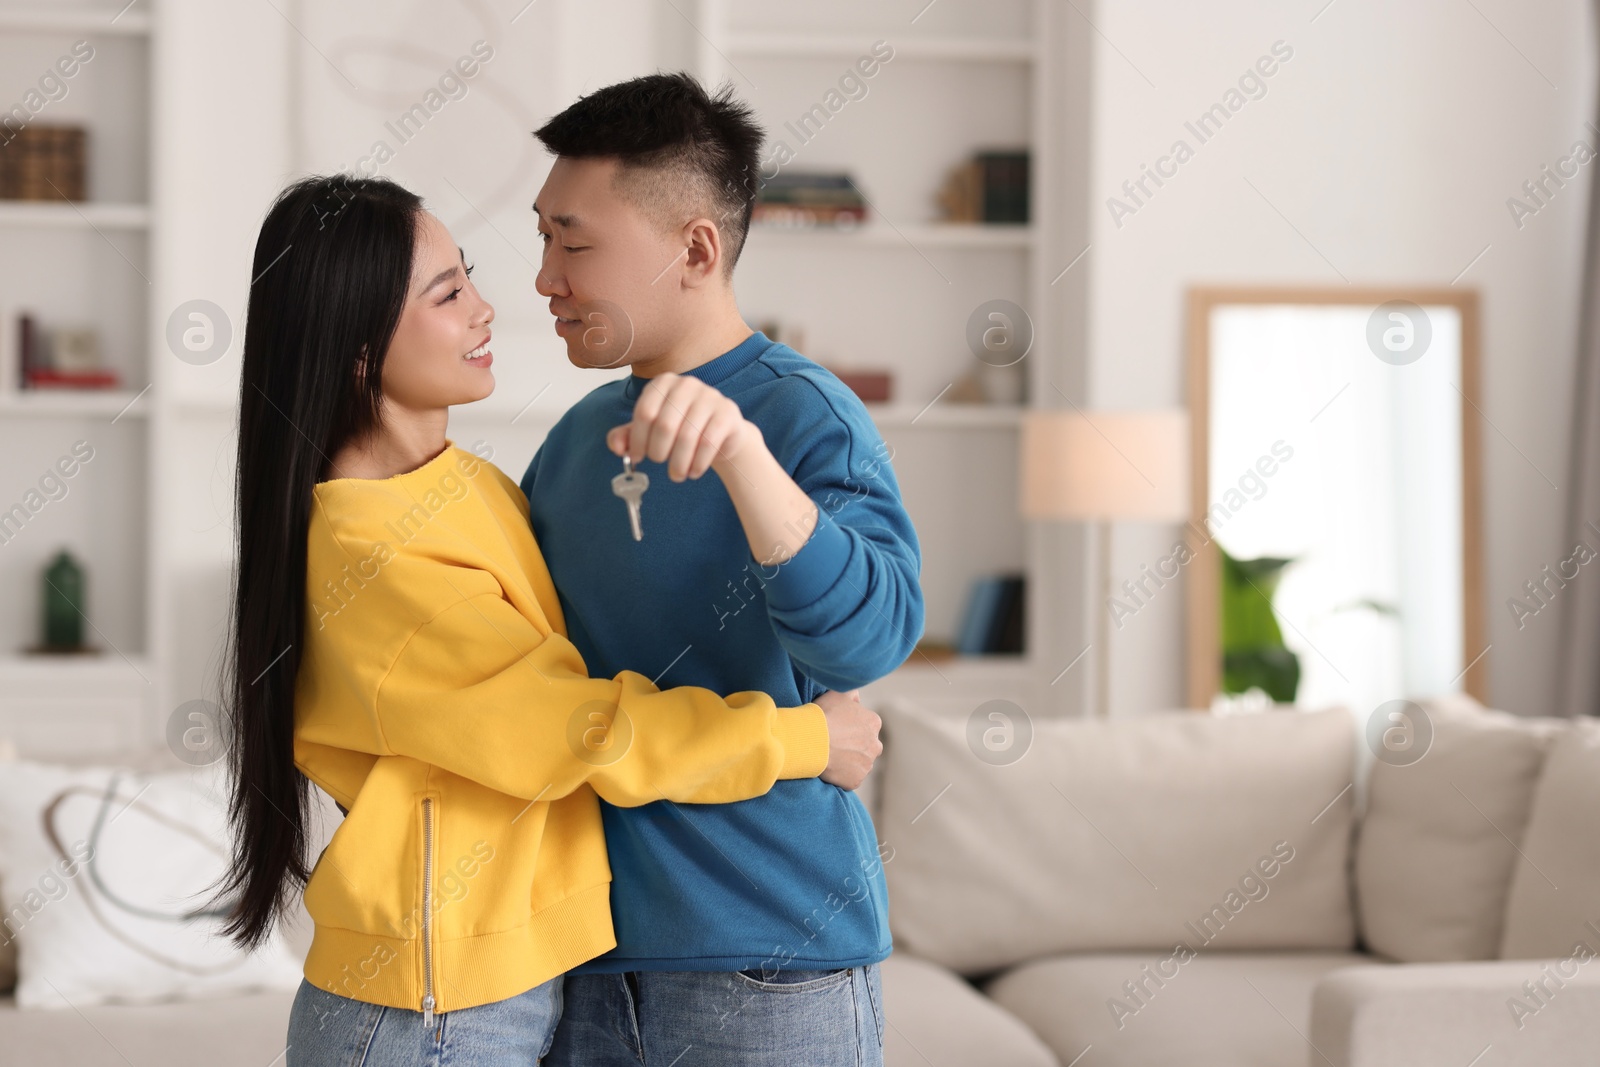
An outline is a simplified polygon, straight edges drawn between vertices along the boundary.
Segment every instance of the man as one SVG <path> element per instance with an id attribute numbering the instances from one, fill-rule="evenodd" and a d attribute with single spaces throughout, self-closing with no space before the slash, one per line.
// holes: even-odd
<path id="1" fill-rule="evenodd" d="M 570 637 L 595 675 L 651 663 L 661 685 L 696 684 L 723 692 L 761 689 L 780 702 L 802 702 L 824 689 L 850 690 L 887 674 L 907 658 L 924 627 L 919 548 L 882 440 L 861 402 L 833 374 L 744 324 L 733 293 L 732 272 L 749 230 L 763 132 L 726 89 L 712 97 L 687 74 L 658 74 L 611 86 L 580 99 L 535 134 L 557 158 L 535 204 L 545 251 L 538 283 L 576 366 L 632 370 L 588 394 L 553 427 L 522 480 L 535 532 L 559 589 Z M 725 805 L 655 803 L 627 810 L 602 804 L 613 877 L 611 897 L 618 946 L 567 975 L 563 1016 L 547 1064 L 578 1065 L 881 1063 L 883 1021 L 877 965 L 891 950 L 880 849 L 869 816 L 855 793 L 811 779 L 780 782 L 764 797 Z M 611 480 L 624 472 L 623 452 L 650 481 L 639 507 L 640 539 Z M 762 512 L 787 514 L 782 523 L 752 521 L 759 493 Z"/>

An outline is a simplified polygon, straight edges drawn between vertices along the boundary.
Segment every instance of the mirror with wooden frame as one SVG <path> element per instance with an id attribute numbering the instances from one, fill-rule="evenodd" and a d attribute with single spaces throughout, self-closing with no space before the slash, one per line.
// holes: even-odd
<path id="1" fill-rule="evenodd" d="M 1488 659 L 1483 606 L 1478 305 L 1476 294 L 1462 289 L 1195 288 L 1188 295 L 1188 384 L 1192 434 L 1192 517 L 1188 530 L 1188 706 L 1218 707 L 1243 695 L 1312 707 L 1342 705 L 1363 716 L 1391 700 L 1462 690 L 1488 703 Z"/>

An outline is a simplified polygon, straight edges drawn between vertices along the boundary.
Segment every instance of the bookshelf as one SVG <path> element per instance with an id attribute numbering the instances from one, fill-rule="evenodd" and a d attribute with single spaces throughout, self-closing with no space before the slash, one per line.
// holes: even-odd
<path id="1" fill-rule="evenodd" d="M 124 418 L 145 418 L 149 412 L 149 405 L 145 401 L 149 391 L 137 392 L 122 389 L 68 390 L 40 390 L 0 394 L 0 414 L 12 418 L 34 417 L 120 420 Z"/>
<path id="2" fill-rule="evenodd" d="M 928 639 L 955 642 L 974 581 L 1012 571 L 1028 579 L 1024 655 L 947 656 L 918 652 L 890 677 L 872 685 L 874 699 L 903 696 L 961 711 L 993 697 L 1013 698 L 1034 713 L 1055 714 L 1072 707 L 1071 685 L 1052 686 L 1072 658 L 1071 617 L 1053 598 L 1068 596 L 1070 566 L 1057 536 L 1023 521 L 1017 514 L 1017 455 L 1026 406 L 1053 404 L 1060 384 L 1074 381 L 1061 321 L 1063 298 L 1079 281 L 1052 288 L 1080 248 L 1068 250 L 1063 217 L 1048 194 L 1061 188 L 1060 162 L 1066 133 L 1056 65 L 1066 31 L 1055 5 L 1042 0 L 1002 0 L 996 3 L 858 5 L 832 0 L 807 5 L 701 0 L 695 15 L 699 74 L 709 85 L 729 81 L 754 107 L 773 142 L 784 138 L 795 151 L 781 169 L 849 172 L 870 206 L 866 222 L 845 229 L 757 224 L 742 256 L 737 281 L 741 306 L 752 323 L 771 318 L 803 328 L 805 354 L 827 365 L 893 372 L 893 400 L 867 407 L 894 454 L 894 467 L 923 546 Z M 1027 386 L 1024 404 L 959 404 L 942 399 L 951 382 L 977 364 L 965 343 L 966 319 L 980 303 L 1000 297 L 1027 309 L 1036 337 L 1024 364 Z M 939 221 L 935 197 L 949 170 L 979 150 L 1030 150 L 1030 221 L 1023 225 Z M 887 42 L 894 54 L 814 132 L 798 146 L 793 118 L 810 110 L 876 42 Z"/>
<path id="3" fill-rule="evenodd" d="M 150 243 L 155 227 L 151 204 L 154 15 L 107 4 L 54 8 L 40 2 L 0 8 L 0 67 L 12 75 L 6 91 L 20 98 L 81 40 L 95 50 L 33 116 L 30 123 L 81 125 L 87 129 L 86 202 L 0 201 L 0 234 L 7 251 L 0 265 L 0 444 L 7 457 L 0 507 L 12 517 L 0 553 L 0 622 L 0 736 L 13 737 L 26 754 L 63 755 L 124 747 L 146 738 L 159 701 L 160 669 L 153 648 L 154 543 L 149 488 L 155 476 L 151 436 L 156 397 L 150 387 L 154 305 Z M 30 310 L 42 324 L 95 327 L 105 364 L 121 377 L 116 389 L 21 389 L 17 315 Z M 87 573 L 85 642 L 103 652 L 96 656 L 28 655 L 22 650 L 38 641 L 41 571 L 62 547 L 72 552 Z M 95 452 L 72 477 L 44 481 L 80 440 Z M 45 500 L 36 510 L 27 505 L 33 490 Z"/>

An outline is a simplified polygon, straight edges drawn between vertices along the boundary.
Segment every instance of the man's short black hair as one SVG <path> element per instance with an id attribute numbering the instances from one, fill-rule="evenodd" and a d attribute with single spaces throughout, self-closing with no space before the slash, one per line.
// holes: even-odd
<path id="1" fill-rule="evenodd" d="M 723 239 L 726 272 L 731 272 L 747 236 L 757 189 L 763 133 L 746 104 L 736 98 L 727 83 L 711 95 L 692 75 L 682 72 L 654 74 L 607 86 L 581 98 L 535 131 L 535 135 L 550 152 L 568 158 L 617 158 L 621 187 L 642 208 L 672 228 L 702 214 L 716 221 Z"/>

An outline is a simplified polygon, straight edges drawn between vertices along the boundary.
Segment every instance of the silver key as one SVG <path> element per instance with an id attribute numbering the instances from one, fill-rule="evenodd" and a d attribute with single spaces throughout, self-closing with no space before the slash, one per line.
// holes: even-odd
<path id="1" fill-rule="evenodd" d="M 613 492 L 627 504 L 634 541 L 642 541 L 641 510 L 641 500 L 649 484 L 649 477 L 643 473 L 633 470 L 631 457 L 623 456 L 624 472 L 612 478 Z"/>

